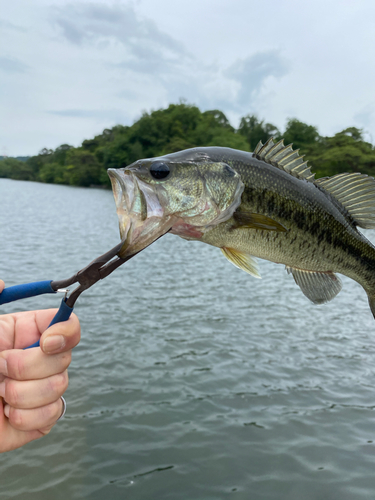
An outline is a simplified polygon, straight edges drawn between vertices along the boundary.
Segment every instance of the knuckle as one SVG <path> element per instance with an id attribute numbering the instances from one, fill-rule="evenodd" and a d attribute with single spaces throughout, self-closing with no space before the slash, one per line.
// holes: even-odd
<path id="1" fill-rule="evenodd" d="M 62 353 L 62 357 L 61 359 L 63 368 L 66 370 L 70 364 L 71 362 L 72 357 L 72 353 L 70 349 L 69 351 Z"/>
<path id="2" fill-rule="evenodd" d="M 53 386 L 53 391 L 59 396 L 65 392 L 68 386 L 68 374 L 66 369 L 63 373 L 58 374 L 54 376 L 52 384 Z"/>
<path id="3" fill-rule="evenodd" d="M 16 383 L 11 380 L 7 379 L 6 383 L 5 384 L 5 399 L 6 401 L 10 406 L 17 407 L 19 403 L 20 398 L 18 393 Z"/>
<path id="4" fill-rule="evenodd" d="M 48 435 L 52 429 L 53 425 L 50 426 L 45 428 L 39 429 L 39 432 L 44 436 Z"/>
<path id="5" fill-rule="evenodd" d="M 9 420 L 12 426 L 20 430 L 21 430 L 25 427 L 24 413 L 23 411 L 15 408 L 10 408 Z"/>
<path id="6" fill-rule="evenodd" d="M 18 356 L 17 362 L 15 367 L 16 371 L 16 377 L 14 377 L 18 380 L 26 380 L 26 365 L 24 361 L 24 357 L 22 356 Z"/>
<path id="7" fill-rule="evenodd" d="M 59 415 L 58 416 L 60 405 L 60 399 L 55 402 L 46 406 L 41 409 L 41 421 L 45 422 L 45 426 L 51 425 L 53 423 L 57 420 Z"/>
<path id="8" fill-rule="evenodd" d="M 64 389 L 63 391 L 64 393 L 67 389 L 69 384 L 69 379 L 68 372 L 69 371 L 65 370 L 64 375 L 64 387 L 63 385 Z"/>
<path id="9" fill-rule="evenodd" d="M 7 358 L 8 375 L 9 377 L 16 380 L 26 380 L 26 367 L 25 363 L 24 356 L 21 355 L 22 353 L 15 352 Z"/>

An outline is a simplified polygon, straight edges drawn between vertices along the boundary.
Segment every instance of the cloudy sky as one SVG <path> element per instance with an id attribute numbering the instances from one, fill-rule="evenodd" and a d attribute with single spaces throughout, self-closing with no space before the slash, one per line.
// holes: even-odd
<path id="1" fill-rule="evenodd" d="M 320 134 L 331 135 L 349 126 L 364 128 L 368 140 L 375 143 L 375 2 L 371 0 L 225 0 L 73 0 L 0 0 L 0 153 L 12 156 L 37 154 L 44 147 L 55 148 L 63 142 L 78 146 L 85 138 L 89 138 L 118 123 L 130 125 L 145 111 L 162 108 L 183 99 L 202 108 L 222 110 L 236 128 L 242 115 L 255 114 L 283 129 L 288 117 L 294 117 L 318 127 Z"/>

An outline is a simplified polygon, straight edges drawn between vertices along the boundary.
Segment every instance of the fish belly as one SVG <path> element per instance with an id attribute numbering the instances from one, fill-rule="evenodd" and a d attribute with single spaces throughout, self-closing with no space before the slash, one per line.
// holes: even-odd
<path id="1" fill-rule="evenodd" d="M 230 229 L 230 225 L 227 227 L 215 228 L 205 234 L 201 241 L 220 248 L 224 247 L 231 248 L 244 253 L 263 259 L 293 267 L 314 271 L 319 271 L 332 270 L 331 253 L 325 244 L 321 245 L 319 249 L 313 240 L 307 235 L 298 235 L 273 231 L 250 229 Z"/>
<path id="2" fill-rule="evenodd" d="M 203 234 L 201 241 L 220 248 L 231 248 L 249 255 L 294 268 L 317 272 L 333 272 L 343 274 L 357 281 L 366 289 L 375 289 L 375 249 L 362 235 L 354 230 L 350 231 L 345 228 L 339 228 L 344 235 L 342 239 L 329 237 L 329 241 L 323 240 L 318 237 L 302 231 L 292 226 L 288 232 L 281 232 L 239 228 L 233 229 L 233 225 L 229 221 Z M 332 228 L 332 232 L 339 233 L 338 228 Z"/>

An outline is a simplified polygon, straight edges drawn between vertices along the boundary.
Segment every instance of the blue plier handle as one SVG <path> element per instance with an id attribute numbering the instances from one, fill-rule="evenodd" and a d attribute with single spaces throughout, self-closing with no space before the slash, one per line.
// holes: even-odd
<path id="1" fill-rule="evenodd" d="M 53 280 L 45 281 L 36 282 L 13 286 L 4 289 L 0 296 L 0 305 L 12 302 L 18 300 L 44 294 L 51 293 L 56 294 L 58 289 L 54 290 L 52 286 Z M 66 298 L 64 297 L 61 302 L 59 309 L 49 325 L 48 328 L 56 323 L 68 320 L 73 310 L 73 307 L 69 307 L 66 302 Z M 28 349 L 34 347 L 38 347 L 40 344 L 39 340 L 25 349 Z"/>
<path id="2" fill-rule="evenodd" d="M 134 254 L 125 258 L 117 257 L 123 246 L 123 241 L 121 243 L 106 253 L 94 260 L 87 266 L 68 279 L 57 281 L 43 281 L 13 286 L 4 289 L 0 296 L 0 305 L 22 299 L 44 294 L 55 293 L 59 291 L 65 291 L 65 296 L 61 302 L 60 307 L 50 324 L 49 327 L 56 323 L 68 320 L 73 310 L 75 302 L 81 293 L 89 288 L 98 281 L 106 277 L 118 267 L 134 256 Z M 79 285 L 68 297 L 67 294 L 68 290 L 62 290 L 78 281 Z M 40 346 L 39 340 L 37 342 L 27 347 L 26 349 Z"/>

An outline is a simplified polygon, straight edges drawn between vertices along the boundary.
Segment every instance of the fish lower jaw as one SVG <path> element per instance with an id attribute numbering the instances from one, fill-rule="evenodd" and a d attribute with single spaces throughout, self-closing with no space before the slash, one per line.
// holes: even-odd
<path id="1" fill-rule="evenodd" d="M 148 246 L 160 237 L 169 231 L 175 219 L 167 216 L 163 219 L 156 217 L 150 217 L 144 221 L 137 219 L 131 219 L 126 221 L 126 225 L 121 233 L 123 244 L 119 256 L 123 258 L 133 255 Z"/>

